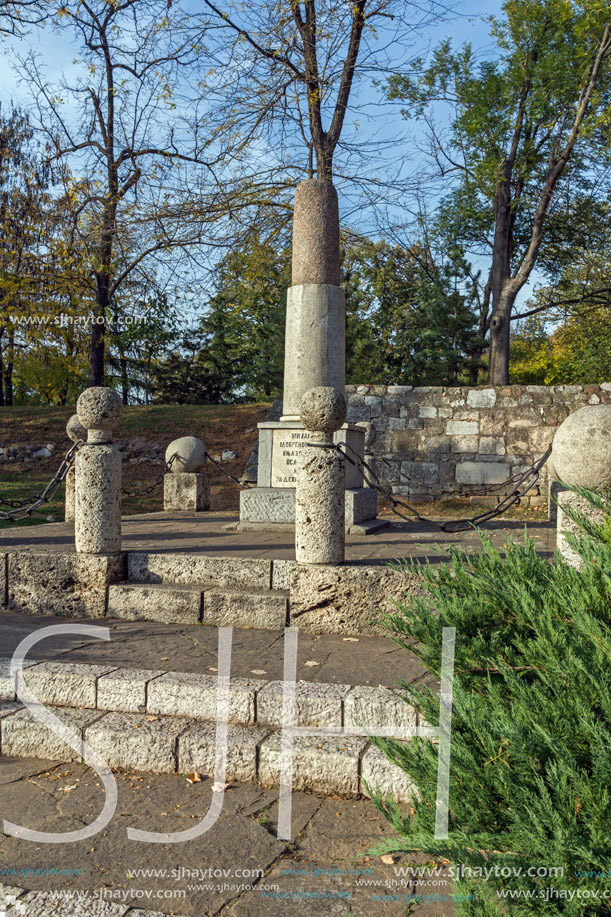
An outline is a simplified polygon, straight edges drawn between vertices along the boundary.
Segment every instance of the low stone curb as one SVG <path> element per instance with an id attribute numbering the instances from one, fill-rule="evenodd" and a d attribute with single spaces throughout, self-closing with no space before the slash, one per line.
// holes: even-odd
<path id="1" fill-rule="evenodd" d="M 81 742 L 86 742 L 114 769 L 160 773 L 202 773 L 213 777 L 216 752 L 216 726 L 188 718 L 53 707 L 47 709 L 75 732 L 75 749 L 70 747 L 36 719 L 29 710 L 13 702 L 4 702 L 0 711 L 0 754 L 12 757 L 33 756 L 64 761 L 79 761 L 86 757 Z M 413 796 L 413 788 L 403 772 L 385 758 L 366 736 L 293 736 L 293 763 L 292 784 L 294 789 L 346 796 L 367 794 L 366 782 L 400 802 L 409 802 Z M 226 781 L 255 782 L 268 786 L 279 785 L 282 739 L 280 731 L 256 726 L 233 726 L 228 729 L 226 764 Z"/>
<path id="2" fill-rule="evenodd" d="M 168 917 L 160 912 L 135 908 L 128 905 L 98 900 L 90 900 L 74 897 L 59 898 L 55 892 L 29 891 L 18 886 L 11 886 L 0 884 L 0 917 L 20 917 L 80 917 Z"/>
<path id="3" fill-rule="evenodd" d="M 217 675 L 137 669 L 113 669 L 107 665 L 37 661 L 26 661 L 24 665 L 24 681 L 41 703 L 51 706 L 80 708 L 121 713 L 140 713 L 216 721 Z M 299 682 L 296 686 L 294 725 L 313 727 L 348 727 L 372 731 L 377 728 L 412 728 L 419 725 L 415 711 L 399 694 L 389 688 L 308 682 Z M 230 678 L 229 722 L 236 725 L 255 725 L 279 727 L 282 721 L 283 682 L 258 679 Z M 10 658 L 0 656 L 0 702 L 14 702 L 17 698 L 15 685 L 9 674 Z"/>

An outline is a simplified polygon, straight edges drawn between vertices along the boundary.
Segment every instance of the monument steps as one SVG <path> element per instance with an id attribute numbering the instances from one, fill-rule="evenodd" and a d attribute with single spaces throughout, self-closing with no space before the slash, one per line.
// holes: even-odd
<path id="1" fill-rule="evenodd" d="M 23 675 L 27 686 L 46 707 L 104 757 L 114 769 L 213 776 L 216 748 L 217 676 L 192 673 L 137 670 L 100 665 L 31 661 Z M 386 688 L 301 682 L 296 685 L 294 725 L 305 732 L 320 730 L 318 734 L 294 735 L 293 788 L 350 796 L 366 793 L 365 782 L 379 787 L 400 801 L 410 801 L 412 789 L 405 774 L 388 761 L 370 741 L 369 736 L 394 728 L 396 737 L 407 741 L 419 723 L 414 710 L 395 692 Z M 231 678 L 229 694 L 227 765 L 225 780 L 276 785 L 279 781 L 283 701 L 282 682 L 258 679 Z M 8 669 L 8 659 L 0 660 L 0 754 L 7 756 L 35 756 L 58 760 L 81 760 L 84 749 L 71 749 L 16 700 L 15 687 Z"/>

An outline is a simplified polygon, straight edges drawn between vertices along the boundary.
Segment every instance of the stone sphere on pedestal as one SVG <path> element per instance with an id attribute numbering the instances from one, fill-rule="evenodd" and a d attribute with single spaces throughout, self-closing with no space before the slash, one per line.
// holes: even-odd
<path id="1" fill-rule="evenodd" d="M 596 490 L 611 486 L 611 405 L 600 404 L 586 406 L 569 415 L 558 428 L 555 435 L 550 463 L 555 479 L 569 486 L 576 485 Z"/>
<path id="2" fill-rule="evenodd" d="M 73 414 L 67 423 L 66 428 L 66 432 L 70 440 L 74 443 L 87 440 L 87 430 L 80 421 L 78 414 Z"/>
<path id="3" fill-rule="evenodd" d="M 335 388 L 328 386 L 320 386 L 307 390 L 302 397 L 300 412 L 302 424 L 309 432 L 319 432 L 330 434 L 338 430 L 345 422 L 347 411 L 345 396 Z"/>
<path id="4" fill-rule="evenodd" d="M 190 436 L 186 436 L 174 440 L 167 448 L 165 455 L 165 460 L 168 465 L 174 455 L 170 470 L 173 474 L 190 473 L 195 473 L 204 469 L 206 461 L 206 451 L 204 443 L 196 437 Z"/>
<path id="5" fill-rule="evenodd" d="M 123 412 L 123 406 L 121 398 L 115 390 L 105 387 L 98 386 L 89 388 L 82 392 L 77 401 L 77 415 L 80 422 L 88 432 L 87 442 L 100 443 L 109 442 L 111 438 L 111 431 L 120 425 Z"/>

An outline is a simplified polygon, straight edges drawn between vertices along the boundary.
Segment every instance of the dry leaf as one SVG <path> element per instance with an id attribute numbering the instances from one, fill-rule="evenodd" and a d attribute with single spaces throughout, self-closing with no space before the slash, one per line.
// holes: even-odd
<path id="1" fill-rule="evenodd" d="M 266 670 L 258 669 L 254 669 L 256 670 L 251 670 L 251 674 L 259 675 L 263 675 L 266 674 Z"/>
<path id="2" fill-rule="evenodd" d="M 387 865 L 393 865 L 395 861 L 394 857 L 391 855 L 384 855 L 380 857 L 381 861 L 381 862 Z"/>
<path id="3" fill-rule="evenodd" d="M 193 772 L 195 773 L 190 774 L 187 780 L 188 783 L 193 784 L 197 783 L 202 782 L 202 777 L 197 772 Z"/>
<path id="4" fill-rule="evenodd" d="M 305 662 L 305 666 L 308 667 L 314 667 L 319 665 L 320 663 L 316 661 L 312 660 Z"/>

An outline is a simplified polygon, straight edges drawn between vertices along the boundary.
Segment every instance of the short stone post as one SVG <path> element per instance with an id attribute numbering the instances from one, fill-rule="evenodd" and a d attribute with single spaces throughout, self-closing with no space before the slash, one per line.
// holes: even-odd
<path id="1" fill-rule="evenodd" d="M 75 516 L 75 539 L 77 553 L 99 555 L 118 555 L 121 551 L 121 509 L 120 502 L 122 457 L 116 446 L 112 444 L 112 430 L 120 424 L 123 411 L 122 400 L 116 391 L 105 387 L 92 387 L 85 390 L 77 400 L 77 412 L 79 421 L 87 431 L 87 443 L 80 448 L 76 457 Z"/>
<path id="2" fill-rule="evenodd" d="M 74 521 L 75 515 L 75 464 L 73 464 L 67 472 L 65 480 L 65 522 Z M 70 440 L 74 443 L 87 440 L 87 431 L 80 422 L 77 414 L 73 414 L 69 420 L 66 427 L 66 431 Z"/>
<path id="3" fill-rule="evenodd" d="M 206 451 L 204 443 L 196 437 L 186 436 L 173 441 L 166 450 L 165 460 L 170 469 L 164 478 L 164 511 L 204 511 L 210 509 L 210 478 L 204 471 L 206 460 Z"/>
<path id="4" fill-rule="evenodd" d="M 302 564 L 343 564 L 345 559 L 345 459 L 337 450 L 328 447 L 333 445 L 333 433 L 341 427 L 346 418 L 346 402 L 342 393 L 332 387 L 314 387 L 304 393 L 301 403 L 301 421 L 306 430 L 310 432 L 310 443 L 303 450 L 297 472 L 296 491 L 295 544 L 297 563 Z"/>
<path id="5" fill-rule="evenodd" d="M 571 414 L 558 428 L 555 435 L 548 469 L 556 481 L 561 483 L 556 492 L 558 504 L 557 523 L 557 547 L 567 562 L 574 566 L 580 566 L 580 556 L 569 546 L 565 537 L 567 533 L 576 533 L 580 531 L 565 510 L 569 507 L 581 513 L 597 525 L 604 521 L 603 514 L 578 494 L 561 486 L 579 486 L 596 491 L 611 487 L 611 405 L 600 404 L 586 406 Z"/>

